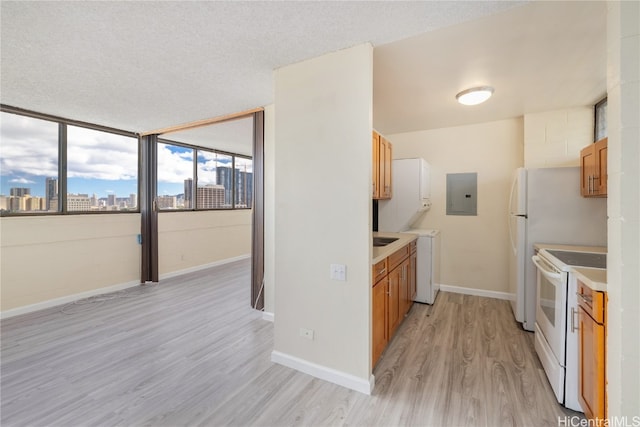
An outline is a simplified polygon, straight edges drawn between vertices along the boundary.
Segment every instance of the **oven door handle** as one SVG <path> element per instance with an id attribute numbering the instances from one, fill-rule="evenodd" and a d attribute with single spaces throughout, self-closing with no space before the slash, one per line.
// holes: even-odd
<path id="1" fill-rule="evenodd" d="M 557 280 L 561 279 L 562 275 L 562 273 L 560 273 L 550 270 L 544 265 L 544 261 L 541 260 L 539 256 L 535 255 L 532 257 L 532 261 L 543 275 L 552 280 Z"/>

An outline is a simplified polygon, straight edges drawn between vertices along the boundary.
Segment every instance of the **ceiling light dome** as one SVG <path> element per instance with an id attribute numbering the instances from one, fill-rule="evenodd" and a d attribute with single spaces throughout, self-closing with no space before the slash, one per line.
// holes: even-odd
<path id="1" fill-rule="evenodd" d="M 481 87 L 476 87 L 465 90 L 457 94 L 456 98 L 459 103 L 465 105 L 476 105 L 484 102 L 490 98 L 494 92 L 494 88 L 487 86 L 483 86 Z"/>

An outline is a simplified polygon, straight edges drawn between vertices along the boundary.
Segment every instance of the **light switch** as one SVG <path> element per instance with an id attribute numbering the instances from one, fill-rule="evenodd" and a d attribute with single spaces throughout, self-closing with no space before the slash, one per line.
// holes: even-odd
<path id="1" fill-rule="evenodd" d="M 340 264 L 331 264 L 330 269 L 330 277 L 332 280 L 341 281 L 346 281 L 346 265 Z"/>

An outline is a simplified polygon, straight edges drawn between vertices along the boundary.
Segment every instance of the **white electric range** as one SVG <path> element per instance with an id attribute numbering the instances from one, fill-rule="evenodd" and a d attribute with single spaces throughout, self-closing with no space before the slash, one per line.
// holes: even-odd
<path id="1" fill-rule="evenodd" d="M 532 259 L 537 268 L 537 289 L 535 335 L 535 348 L 559 403 L 573 410 L 582 411 L 578 398 L 578 344 L 577 321 L 577 281 L 572 271 L 573 267 L 606 269 L 606 249 L 598 247 L 574 249 L 578 247 L 569 247 L 561 249 L 542 248 Z"/>

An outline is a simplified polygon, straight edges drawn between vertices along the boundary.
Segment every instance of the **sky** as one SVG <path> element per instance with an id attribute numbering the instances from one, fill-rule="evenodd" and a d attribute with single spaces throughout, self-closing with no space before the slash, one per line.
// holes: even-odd
<path id="1" fill-rule="evenodd" d="M 67 130 L 67 158 L 68 192 L 106 197 L 111 193 L 119 197 L 127 197 L 131 194 L 137 194 L 138 142 L 134 138 L 68 125 Z M 52 122 L 2 112 L 0 116 L 0 195 L 9 195 L 12 187 L 30 187 L 32 196 L 44 197 L 46 178 L 58 176 L 58 123 Z M 158 147 L 158 195 L 176 195 L 184 192 L 184 179 L 193 178 L 193 149 L 160 143 Z M 198 174 L 199 184 L 215 184 L 215 167 L 220 166 L 231 167 L 231 157 L 211 152 L 199 151 L 198 160 Z M 244 170 L 241 158 L 236 158 L 237 166 Z M 247 172 L 252 172 L 250 160 L 246 167 Z"/>

